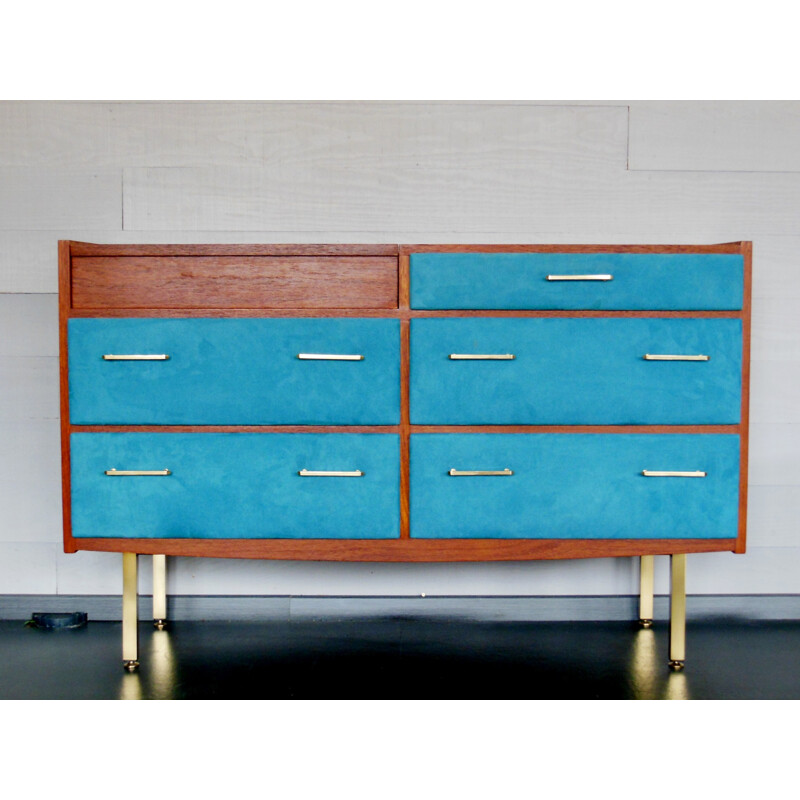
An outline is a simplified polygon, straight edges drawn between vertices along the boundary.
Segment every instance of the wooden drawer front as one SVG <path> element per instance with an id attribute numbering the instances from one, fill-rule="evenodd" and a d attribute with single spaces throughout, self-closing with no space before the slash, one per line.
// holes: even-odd
<path id="1" fill-rule="evenodd" d="M 501 309 L 738 310 L 743 304 L 743 256 L 733 254 L 528 253 L 411 253 L 410 284 L 411 307 L 418 309 Z M 563 280 L 576 276 L 611 276 L 610 280 Z"/>
<path id="2" fill-rule="evenodd" d="M 114 256 L 110 257 L 74 257 L 72 263 L 71 299 L 73 308 L 166 308 L 177 309 L 200 308 L 397 308 L 397 256 L 183 256 L 135 257 Z"/>
<path id="3" fill-rule="evenodd" d="M 620 434 L 566 434 L 419 434 L 411 436 L 411 536 L 422 538 L 578 538 L 582 539 L 735 538 L 738 528 L 739 437 L 734 435 Z M 644 477 L 643 471 L 706 471 L 706 477 Z M 452 476 L 451 471 L 512 471 L 512 475 Z"/>
<path id="4" fill-rule="evenodd" d="M 413 424 L 732 424 L 740 422 L 742 335 L 741 321 L 733 319 L 471 319 L 414 319 L 411 323 L 410 413 Z M 709 361 L 646 361 L 647 355 L 709 355 Z M 515 356 L 511 359 L 453 360 L 450 355 Z"/>
<path id="5" fill-rule="evenodd" d="M 120 433 L 84 433 L 71 435 L 72 524 L 74 537 L 208 538 L 379 539 L 399 537 L 399 437 L 384 434 Z M 299 470 L 363 472 L 361 477 L 320 476 L 300 477 Z M 125 471 L 169 471 L 169 475 L 105 475 L 110 468 Z"/>
<path id="6" fill-rule="evenodd" d="M 70 418 L 73 424 L 396 424 L 399 420 L 399 321 L 393 320 L 331 319 L 202 319 L 70 319 L 69 329 Z M 169 355 L 169 360 L 103 360 L 106 355 Z M 303 360 L 299 354 L 364 356 L 362 360 Z"/>

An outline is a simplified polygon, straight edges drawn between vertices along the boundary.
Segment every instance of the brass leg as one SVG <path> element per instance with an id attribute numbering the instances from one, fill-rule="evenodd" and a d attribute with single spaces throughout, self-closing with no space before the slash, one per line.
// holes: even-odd
<path id="1" fill-rule="evenodd" d="M 651 628 L 653 623 L 654 593 L 654 556 L 650 555 L 644 555 L 640 557 L 640 592 L 639 615 L 639 623 L 642 628 Z"/>
<path id="2" fill-rule="evenodd" d="M 153 618 L 154 626 L 159 630 L 163 630 L 166 626 L 167 615 L 166 604 L 166 555 L 153 555 Z"/>
<path id="3" fill-rule="evenodd" d="M 138 593 L 137 566 L 137 553 L 123 553 L 123 586 L 122 619 L 122 645 L 123 665 L 128 671 L 133 672 L 138 668 L 138 615 L 137 611 Z"/>
<path id="4" fill-rule="evenodd" d="M 679 671 L 684 668 L 685 658 L 686 600 L 686 554 L 676 554 L 671 556 L 671 589 L 670 612 L 669 667 L 674 671 Z"/>

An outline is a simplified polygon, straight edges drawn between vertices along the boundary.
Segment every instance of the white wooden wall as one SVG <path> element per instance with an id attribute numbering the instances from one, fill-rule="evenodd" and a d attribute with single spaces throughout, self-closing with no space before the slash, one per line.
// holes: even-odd
<path id="1" fill-rule="evenodd" d="M 754 240 L 750 502 L 748 554 L 700 554 L 689 559 L 688 591 L 695 594 L 800 594 L 800 102 L 724 102 L 546 103 L 34 103 L 0 102 L 0 594 L 111 594 L 120 592 L 119 555 L 61 552 L 56 243 L 59 237 L 98 242 L 398 242 L 709 243 L 745 239 Z M 181 559 L 173 562 L 168 591 L 175 594 L 408 595 L 616 595 L 636 592 L 637 571 L 632 559 L 483 565 L 371 565 Z M 667 591 L 666 562 L 657 566 L 657 592 Z M 143 569 L 142 592 L 148 591 L 149 570 Z"/>

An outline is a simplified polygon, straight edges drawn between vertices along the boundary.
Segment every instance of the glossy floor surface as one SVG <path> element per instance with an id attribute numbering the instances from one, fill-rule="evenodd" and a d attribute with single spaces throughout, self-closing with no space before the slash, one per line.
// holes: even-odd
<path id="1" fill-rule="evenodd" d="M 145 622 L 140 625 L 140 669 L 134 675 L 123 672 L 121 658 L 121 624 L 95 621 L 78 630 L 45 631 L 24 626 L 22 622 L 0 621 L 0 699 L 246 699 L 250 698 L 373 699 L 393 698 L 658 699 L 800 699 L 800 622 L 718 622 L 690 623 L 687 630 L 687 667 L 683 673 L 670 673 L 667 667 L 667 625 L 657 622 L 652 630 L 640 630 L 628 622 L 505 622 L 371 617 L 363 619 L 333 619 L 259 623 L 177 622 L 161 633 Z"/>

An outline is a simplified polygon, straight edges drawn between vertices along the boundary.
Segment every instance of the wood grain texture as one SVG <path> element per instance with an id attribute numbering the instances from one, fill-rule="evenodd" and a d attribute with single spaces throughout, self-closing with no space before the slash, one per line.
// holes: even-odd
<path id="1" fill-rule="evenodd" d="M 171 309 L 202 308 L 322 308 L 397 308 L 397 256 L 244 256 L 228 255 L 206 256 L 77 256 L 73 254 L 71 292 L 72 306 L 76 308 L 167 308 Z"/>
<path id="2" fill-rule="evenodd" d="M 800 172 L 800 152 L 796 144 L 800 139 L 800 101 L 717 101 L 658 101 L 648 102 L 636 101 L 630 107 L 629 169 L 634 170 L 671 170 Z"/>
<path id="3" fill-rule="evenodd" d="M 38 169 L 0 168 L 0 230 L 41 230 L 76 227 L 88 229 L 122 228 L 121 185 L 121 173 L 117 171 L 69 171 L 61 169 Z"/>
<path id="4" fill-rule="evenodd" d="M 507 561 L 620 557 L 651 554 L 691 553 L 733 551 L 736 539 L 606 540 L 542 540 L 456 539 L 432 541 L 415 539 L 314 541 L 233 539 L 223 540 L 159 539 L 99 539 L 83 538 L 65 543 L 65 552 L 74 552 L 69 548 L 115 552 L 196 556 L 219 558 L 253 558 L 324 561 L 389 562 L 442 562 Z"/>
<path id="5" fill-rule="evenodd" d="M 70 241 L 72 258 L 135 257 L 152 257 L 166 259 L 174 259 L 178 257 L 221 257 L 228 256 L 245 257 L 249 256 L 260 257 L 272 256 L 295 257 L 356 256 L 367 257 L 395 257 L 398 253 L 398 246 L 390 244 L 361 244 L 273 243 L 269 244 L 259 243 L 246 244 L 238 243 L 225 244 L 215 243 L 151 244 L 99 244 L 76 241 Z"/>

